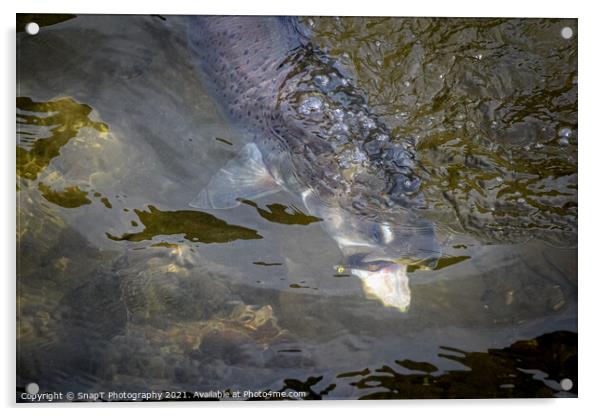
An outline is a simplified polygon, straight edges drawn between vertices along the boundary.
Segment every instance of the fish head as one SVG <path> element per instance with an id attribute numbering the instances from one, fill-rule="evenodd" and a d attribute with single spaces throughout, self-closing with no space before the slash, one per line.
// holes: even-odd
<path id="1" fill-rule="evenodd" d="M 366 264 L 385 262 L 419 265 L 426 268 L 433 268 L 441 254 L 441 250 L 437 242 L 433 226 L 428 221 L 415 219 L 414 221 L 401 224 L 393 224 L 389 222 L 382 222 L 378 220 L 359 218 L 352 214 L 343 216 L 346 218 L 342 224 L 331 230 L 331 234 L 346 258 L 352 265 L 357 263 Z M 324 223 L 326 228 L 333 224 Z"/>
<path id="2" fill-rule="evenodd" d="M 335 267 L 338 273 L 351 274 L 361 279 L 366 296 L 380 301 L 386 306 L 390 306 L 405 312 L 410 304 L 411 294 L 407 274 L 407 266 L 411 264 L 424 268 L 434 268 L 441 254 L 441 250 L 431 223 L 410 212 L 403 216 L 403 220 L 393 223 L 382 218 L 362 216 L 339 207 L 322 207 L 319 213 L 322 219 L 321 224 L 336 242 L 343 254 L 343 263 Z"/>
<path id="3" fill-rule="evenodd" d="M 418 264 L 422 267 L 434 267 L 441 252 L 436 240 L 432 225 L 425 221 L 419 221 L 412 224 L 396 225 L 370 220 L 348 218 L 346 222 L 347 226 L 339 229 L 333 236 L 344 256 L 344 262 L 343 267 L 361 280 L 365 294 L 370 298 L 378 300 L 384 305 L 395 308 L 403 312 L 408 310 L 411 299 L 411 293 L 407 273 L 407 264 Z"/>

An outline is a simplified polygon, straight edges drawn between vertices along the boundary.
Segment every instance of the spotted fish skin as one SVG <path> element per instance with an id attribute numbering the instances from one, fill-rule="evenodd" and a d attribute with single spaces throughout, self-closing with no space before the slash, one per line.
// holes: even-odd
<path id="1" fill-rule="evenodd" d="M 388 128 L 370 113 L 363 95 L 336 67 L 336 63 L 309 44 L 301 25 L 294 18 L 254 16 L 198 16 L 191 19 L 189 26 L 190 50 L 203 82 L 219 104 L 229 121 L 243 129 L 258 146 L 270 171 L 294 194 L 311 187 L 322 200 L 335 198 L 349 210 L 369 211 L 366 201 L 375 203 L 374 211 L 382 212 L 392 206 L 412 207 L 422 203 L 419 178 L 414 172 L 414 152 L 410 142 L 393 143 Z"/>
<path id="2" fill-rule="evenodd" d="M 221 106 L 229 120 L 250 130 L 255 129 L 259 131 L 268 128 L 269 115 L 272 110 L 279 86 L 286 76 L 286 71 L 279 70 L 282 60 L 302 45 L 287 19 L 275 17 L 231 16 L 196 16 L 191 18 L 189 25 L 189 38 L 190 50 L 195 64 L 200 70 L 202 81 Z"/>
<path id="3" fill-rule="evenodd" d="M 353 270 L 365 269 L 387 280 L 396 280 L 395 288 L 403 288 L 405 269 L 391 266 L 399 258 L 430 259 L 440 256 L 432 224 L 422 218 L 424 203 L 416 170 L 413 140 L 395 140 L 385 123 L 371 112 L 364 95 L 344 73 L 338 62 L 311 44 L 311 38 L 295 18 L 240 16 L 198 16 L 191 19 L 189 26 L 190 51 L 203 83 L 232 125 L 239 128 L 249 142 L 236 160 L 229 161 L 190 205 L 200 208 L 229 208 L 237 205 L 233 189 L 251 198 L 267 195 L 268 190 L 259 188 L 251 195 L 255 184 L 250 177 L 266 177 L 292 194 L 301 197 L 310 214 L 323 219 L 321 225 L 336 241 Z M 263 186 L 269 181 L 262 179 L 255 182 Z M 380 294 L 380 299 L 389 298 L 390 294 Z M 398 305 L 404 304 L 397 295 Z"/>

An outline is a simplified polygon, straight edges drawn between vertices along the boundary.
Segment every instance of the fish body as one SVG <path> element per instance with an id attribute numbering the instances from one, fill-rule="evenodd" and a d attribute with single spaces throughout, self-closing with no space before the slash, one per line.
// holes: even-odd
<path id="1" fill-rule="evenodd" d="M 311 45 L 307 32 L 294 18 L 253 16 L 199 16 L 190 19 L 189 42 L 192 59 L 199 70 L 201 81 L 211 93 L 228 120 L 242 131 L 248 140 L 238 157 L 232 160 L 215 175 L 190 205 L 204 209 L 222 209 L 236 206 L 241 199 L 255 198 L 283 189 L 301 198 L 309 212 L 323 220 L 321 224 L 337 243 L 345 257 L 344 266 L 361 279 L 368 294 L 388 305 L 404 310 L 409 304 L 409 289 L 403 261 L 436 260 L 440 254 L 432 224 L 422 218 L 421 211 L 424 207 L 412 140 L 396 141 L 385 124 L 371 112 L 362 93 L 341 70 L 337 62 Z"/>

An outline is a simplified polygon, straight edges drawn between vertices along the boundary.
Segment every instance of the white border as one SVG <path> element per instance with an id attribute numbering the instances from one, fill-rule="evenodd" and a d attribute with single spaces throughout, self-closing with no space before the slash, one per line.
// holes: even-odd
<path id="1" fill-rule="evenodd" d="M 378 0 L 356 1 L 332 0 L 257 0 L 251 1 L 231 0 L 209 1 L 172 0 L 164 1 L 125 1 L 113 0 L 93 2 L 86 2 L 62 0 L 30 0 L 21 2 L 18 6 L 19 12 L 54 13 L 110 13 L 133 14 L 249 14 L 254 15 L 277 14 L 300 15 L 413 16 L 461 16 L 502 17 L 577 17 L 579 12 L 583 7 L 556 0 L 542 1 L 506 0 L 485 5 L 483 1 L 433 1 L 429 0 L 409 1 L 392 1 Z"/>
<path id="2" fill-rule="evenodd" d="M 3 95 L 1 113 L 4 129 L 2 155 L 2 177 L 0 193 L 3 197 L 1 232 L 4 237 L 0 253 L 7 270 L 2 277 L 4 302 L 4 339 L 1 356 L 3 361 L 0 389 L 4 404 L 14 411 L 15 355 L 15 274 L 15 153 L 14 149 L 15 125 L 15 12 L 155 14 L 270 14 L 319 15 L 473 16 L 538 17 L 577 17 L 579 46 L 579 340 L 579 399 L 537 400 L 481 400 L 380 402 L 270 403 L 177 404 L 111 405 L 111 412 L 131 412 L 133 407 L 144 407 L 145 412 L 164 414 L 169 407 L 173 411 L 216 412 L 262 414 L 275 412 L 293 415 L 318 411 L 340 411 L 365 414 L 373 407 L 378 413 L 419 413 L 427 412 L 466 415 L 486 413 L 492 415 L 526 411 L 565 415 L 585 412 L 600 405 L 595 396 L 602 395 L 599 384 L 601 356 L 600 315 L 601 276 L 596 267 L 601 238 L 597 215 L 602 164 L 599 160 L 602 151 L 599 122 L 601 69 L 600 61 L 601 17 L 592 2 L 503 0 L 495 2 L 458 0 L 438 1 L 421 0 L 415 1 L 388 0 L 348 1 L 340 0 L 250 1 L 217 0 L 213 1 L 151 0 L 137 2 L 118 0 L 86 1 L 45 0 L 0 1 L 2 26 L 2 57 L 0 65 Z M 62 414 L 66 411 L 80 412 L 84 406 L 92 414 L 104 413 L 109 406 L 73 405 L 66 407 L 38 405 L 47 414 Z M 32 411 L 32 406 L 17 406 Z"/>

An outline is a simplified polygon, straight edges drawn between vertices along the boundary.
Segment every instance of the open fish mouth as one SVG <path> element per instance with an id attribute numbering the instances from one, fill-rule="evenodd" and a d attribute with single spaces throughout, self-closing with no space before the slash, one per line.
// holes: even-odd
<path id="1" fill-rule="evenodd" d="M 365 294 L 369 298 L 380 301 L 385 306 L 395 308 L 402 312 L 407 312 L 411 302 L 411 293 L 407 273 L 407 266 L 402 264 L 378 262 L 377 264 L 372 264 L 365 268 L 354 268 L 349 271 L 361 280 Z"/>

